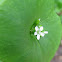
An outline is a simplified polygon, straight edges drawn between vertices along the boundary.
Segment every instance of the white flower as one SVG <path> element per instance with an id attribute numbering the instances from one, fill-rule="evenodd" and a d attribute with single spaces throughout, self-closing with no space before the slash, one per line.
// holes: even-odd
<path id="1" fill-rule="evenodd" d="M 40 38 L 40 36 L 44 37 L 45 34 L 48 34 L 48 31 L 43 31 L 43 26 L 38 26 L 40 27 L 36 26 L 35 29 L 34 35 L 38 36 L 37 37 L 37 40 L 41 39 Z"/>

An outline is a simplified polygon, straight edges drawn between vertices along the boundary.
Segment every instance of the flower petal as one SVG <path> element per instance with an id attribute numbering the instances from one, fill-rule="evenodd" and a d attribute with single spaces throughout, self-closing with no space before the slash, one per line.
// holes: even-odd
<path id="1" fill-rule="evenodd" d="M 36 26 L 35 29 L 37 32 L 39 30 L 38 26 Z"/>
<path id="2" fill-rule="evenodd" d="M 34 32 L 34 35 L 37 35 L 37 32 Z"/>
<path id="3" fill-rule="evenodd" d="M 40 34 L 43 38 L 45 34 L 41 32 Z"/>
<path id="4" fill-rule="evenodd" d="M 41 26 L 40 29 L 41 32 L 43 30 L 43 26 Z"/>
<path id="5" fill-rule="evenodd" d="M 39 20 L 40 22 L 40 17 Z"/>
<path id="6" fill-rule="evenodd" d="M 48 34 L 48 31 L 44 31 L 45 34 Z"/>
<path id="7" fill-rule="evenodd" d="M 40 35 L 38 33 L 37 38 L 38 41 L 40 39 Z"/>

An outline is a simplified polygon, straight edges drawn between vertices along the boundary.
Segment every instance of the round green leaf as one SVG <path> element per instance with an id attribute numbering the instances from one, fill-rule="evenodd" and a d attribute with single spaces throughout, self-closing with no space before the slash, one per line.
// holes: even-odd
<path id="1" fill-rule="evenodd" d="M 60 41 L 61 33 L 60 28 L 61 30 L 60 26 L 61 26 L 59 17 L 58 17 L 54 11 L 54 1 L 52 0 L 6 0 L 5 2 L 4 0 L 4 4 L 3 2 L 1 6 L 0 4 L 0 60 L 3 62 L 49 62 L 51 60 L 55 53 L 59 45 Z M 31 37 L 30 33 L 30 29 L 35 21 L 36 19 L 37 21 L 40 17 L 41 20 L 39 24 L 43 26 L 46 31 L 47 29 L 48 33 L 48 34 L 44 36 L 46 37 L 40 37 L 42 38 L 38 41 L 34 35 L 34 33 Z"/>

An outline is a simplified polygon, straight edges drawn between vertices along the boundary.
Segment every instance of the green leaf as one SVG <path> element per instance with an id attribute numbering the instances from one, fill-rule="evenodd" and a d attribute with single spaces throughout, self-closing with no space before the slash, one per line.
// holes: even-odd
<path id="1" fill-rule="evenodd" d="M 62 37 L 62 15 L 60 15 L 61 25 L 61 39 Z"/>
<path id="2" fill-rule="evenodd" d="M 62 0 L 55 0 L 56 6 L 61 9 L 62 7 Z"/>
<path id="3" fill-rule="evenodd" d="M 6 0 L 5 2 L 4 0 L 4 4 L 3 2 L 1 6 L 0 4 L 0 60 L 3 62 L 49 62 L 53 57 L 60 43 L 61 32 L 60 29 L 61 29 L 60 27 L 61 25 L 59 17 L 58 17 L 54 11 L 54 1 L 52 0 Z M 46 35 L 45 35 L 44 39 L 42 36 L 41 39 L 38 41 L 34 35 L 34 33 L 32 37 L 30 34 L 30 30 L 32 26 L 36 19 L 37 21 L 40 18 L 41 19 L 40 24 L 41 25 L 45 28 L 44 29 L 48 31 L 49 33 Z"/>
<path id="4" fill-rule="evenodd" d="M 62 12 L 62 0 L 55 0 L 55 9 L 56 13 L 58 13 Z"/>
<path id="5" fill-rule="evenodd" d="M 2 5 L 5 1 L 6 0 L 0 0 L 0 5 Z"/>

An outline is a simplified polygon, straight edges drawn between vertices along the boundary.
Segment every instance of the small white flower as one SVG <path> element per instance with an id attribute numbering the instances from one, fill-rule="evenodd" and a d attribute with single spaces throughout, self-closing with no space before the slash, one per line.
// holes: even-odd
<path id="1" fill-rule="evenodd" d="M 40 29 L 40 31 L 43 31 L 43 26 L 41 26 Z"/>
<path id="2" fill-rule="evenodd" d="M 44 31 L 45 34 L 48 34 L 48 31 Z"/>
<path id="3" fill-rule="evenodd" d="M 39 40 L 40 39 L 40 35 L 38 33 L 37 35 L 37 39 Z"/>
<path id="4" fill-rule="evenodd" d="M 45 34 L 48 34 L 48 31 L 43 31 L 43 26 L 38 26 L 40 27 L 36 26 L 35 29 L 34 35 L 38 36 L 37 37 L 37 40 L 41 39 L 40 38 L 40 36 L 44 37 Z"/>
<path id="5" fill-rule="evenodd" d="M 37 32 L 39 30 L 38 26 L 36 26 L 35 29 Z"/>

